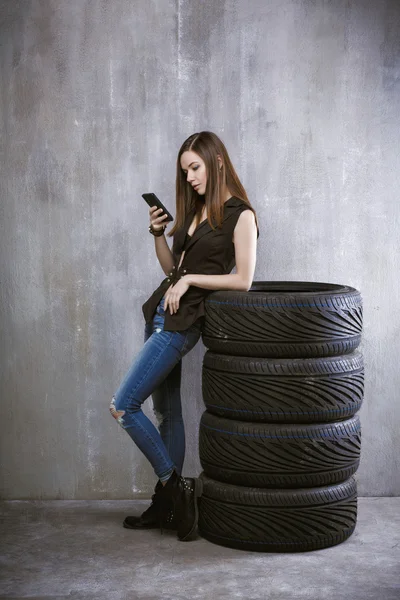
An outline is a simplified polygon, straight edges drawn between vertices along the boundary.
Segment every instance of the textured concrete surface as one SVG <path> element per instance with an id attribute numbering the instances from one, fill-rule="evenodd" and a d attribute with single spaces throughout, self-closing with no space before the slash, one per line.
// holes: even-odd
<path id="1" fill-rule="evenodd" d="M 141 306 L 164 276 L 155 256 L 153 238 L 147 233 L 148 209 L 140 193 L 154 191 L 174 214 L 175 166 L 179 145 L 192 133 L 205 129 L 217 132 L 225 143 L 259 219 L 260 228 L 255 279 L 315 281 L 349 284 L 362 291 L 364 306 L 364 335 L 362 345 L 366 371 L 365 399 L 360 414 L 363 429 L 361 464 L 359 470 L 359 496 L 395 496 L 400 494 L 399 455 L 397 445 L 400 417 L 399 389 L 400 313 L 398 294 L 400 210 L 399 195 L 400 171 L 400 3 L 396 0 L 370 2 L 363 0 L 217 0 L 209 3 L 189 0 L 68 0 L 17 0 L 0 2 L 0 248 L 1 396 L 0 440 L 3 458 L 0 473 L 0 494 L 3 499 L 121 499 L 149 494 L 156 481 L 150 465 L 109 415 L 109 401 L 142 344 L 144 324 Z M 182 392 L 187 435 L 185 474 L 199 475 L 198 424 L 204 407 L 201 396 L 201 364 L 204 348 L 201 341 L 184 360 Z"/>
<path id="2" fill-rule="evenodd" d="M 246 600 L 398 600 L 400 596 L 400 498 L 360 498 L 358 502 L 358 518 L 356 530 L 348 540 L 336 546 L 312 552 L 292 553 L 257 553 L 224 548 L 200 538 L 191 542 L 179 542 L 172 531 L 162 534 L 157 530 L 138 532 L 124 529 L 121 524 L 125 514 L 139 514 L 149 504 L 144 501 L 106 501 L 4 502 L 0 504 L 3 524 L 2 531 L 0 599 L 71 600 L 219 600 L 241 599 Z"/>

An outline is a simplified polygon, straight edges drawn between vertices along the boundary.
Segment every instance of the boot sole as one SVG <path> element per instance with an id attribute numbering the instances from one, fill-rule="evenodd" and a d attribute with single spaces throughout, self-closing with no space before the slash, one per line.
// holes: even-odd
<path id="1" fill-rule="evenodd" d="M 123 525 L 124 528 L 133 529 L 139 530 L 146 529 L 158 528 L 158 523 L 151 524 L 145 525 L 139 525 L 137 526 L 128 524 L 124 520 Z"/>
<path id="2" fill-rule="evenodd" d="M 191 529 L 183 538 L 179 538 L 180 541 L 191 541 L 193 534 L 196 534 L 196 528 L 197 530 L 199 512 L 198 509 L 198 504 L 197 499 L 200 498 L 203 492 L 203 481 L 195 477 L 194 482 L 194 493 L 195 517 L 193 525 Z"/>
<path id="3" fill-rule="evenodd" d="M 158 522 L 151 523 L 151 524 L 135 526 L 136 525 L 130 525 L 128 522 L 127 524 L 124 520 L 123 525 L 124 529 L 125 528 L 137 530 L 158 529 L 160 526 Z M 169 523 L 165 523 L 167 524 L 163 524 L 163 529 L 173 530 L 177 530 L 177 525 L 172 525 Z"/>

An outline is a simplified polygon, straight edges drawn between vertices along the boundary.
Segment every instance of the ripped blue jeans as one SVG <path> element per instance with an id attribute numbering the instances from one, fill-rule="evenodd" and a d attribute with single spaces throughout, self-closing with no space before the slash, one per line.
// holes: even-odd
<path id="1" fill-rule="evenodd" d="M 185 453 L 185 436 L 180 394 L 182 358 L 197 344 L 201 334 L 201 319 L 184 331 L 164 331 L 164 298 L 162 298 L 156 309 L 152 323 L 145 325 L 144 345 L 135 358 L 122 382 L 113 397 L 109 408 L 112 415 L 133 440 L 149 461 L 160 481 L 167 481 L 174 469 L 181 475 Z M 158 424 L 158 430 L 143 412 L 141 406 L 150 395 L 152 396 L 154 413 Z"/>

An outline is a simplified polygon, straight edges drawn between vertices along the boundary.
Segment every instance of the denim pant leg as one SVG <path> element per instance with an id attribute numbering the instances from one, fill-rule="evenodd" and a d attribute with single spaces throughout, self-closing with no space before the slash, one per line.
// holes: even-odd
<path id="1" fill-rule="evenodd" d="M 141 409 L 143 402 L 158 389 L 172 371 L 180 362 L 183 356 L 191 350 L 197 342 L 201 334 L 200 326 L 196 324 L 183 331 L 164 331 L 163 327 L 164 321 L 163 298 L 154 316 L 151 333 L 150 326 L 146 324 L 144 345 L 135 359 L 116 393 L 113 397 L 110 407 L 110 412 L 118 422 L 127 432 L 152 465 L 156 474 L 161 481 L 166 481 L 170 476 L 174 468 L 180 468 L 174 462 L 160 434 Z M 171 411 L 172 401 L 178 397 L 175 393 L 171 395 L 171 389 L 168 385 L 162 387 L 169 398 L 160 398 L 160 392 L 156 394 L 156 410 L 160 410 L 163 415 Z M 182 454 L 182 450 L 178 446 L 183 443 L 181 438 L 171 451 L 179 458 Z M 171 431 L 166 426 L 165 430 L 165 438 L 171 449 L 171 443 L 167 441 Z M 177 410 L 173 409 L 172 413 L 179 414 L 180 406 Z"/>
<path id="2" fill-rule="evenodd" d="M 176 468 L 178 475 L 182 473 L 185 454 L 185 432 L 182 414 L 181 393 L 181 384 L 182 360 L 179 360 L 167 376 L 152 393 L 153 405 L 153 410 L 158 423 L 160 434 L 168 453 Z"/>

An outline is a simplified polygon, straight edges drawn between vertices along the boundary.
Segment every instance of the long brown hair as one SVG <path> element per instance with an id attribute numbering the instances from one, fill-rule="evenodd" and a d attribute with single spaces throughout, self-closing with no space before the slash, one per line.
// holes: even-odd
<path id="1" fill-rule="evenodd" d="M 212 229 L 214 229 L 213 222 L 218 228 L 222 226 L 224 206 L 224 200 L 221 196 L 224 181 L 232 195 L 243 200 L 254 213 L 257 227 L 258 223 L 256 213 L 252 206 L 232 164 L 225 146 L 220 138 L 209 130 L 193 134 L 184 141 L 178 153 L 177 162 L 176 185 L 176 216 L 174 225 L 167 235 L 172 236 L 177 231 L 184 226 L 187 215 L 195 208 L 196 226 L 199 224 L 204 203 L 193 188 L 186 180 L 186 176 L 180 164 L 181 155 L 186 151 L 196 152 L 203 160 L 206 168 L 207 180 L 205 195 L 205 204 L 207 212 L 207 219 Z M 219 170 L 217 155 L 220 155 L 223 169 Z"/>

